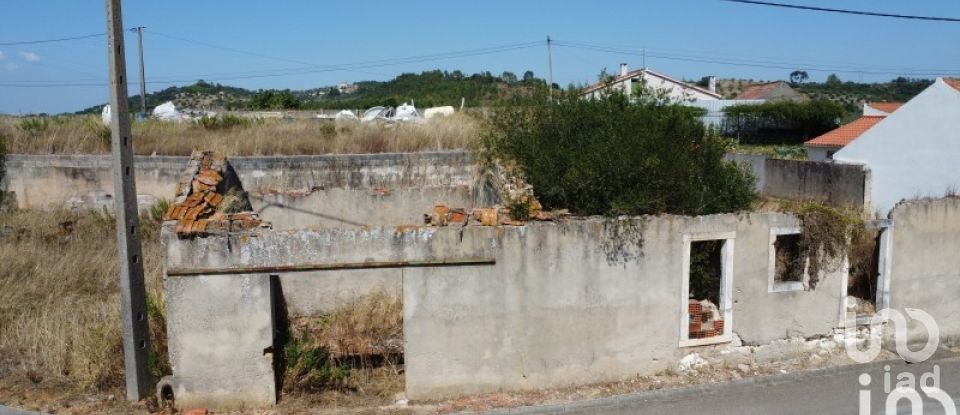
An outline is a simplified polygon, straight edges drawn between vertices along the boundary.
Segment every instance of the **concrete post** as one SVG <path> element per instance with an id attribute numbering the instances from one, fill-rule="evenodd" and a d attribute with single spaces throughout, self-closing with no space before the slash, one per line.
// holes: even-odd
<path id="1" fill-rule="evenodd" d="M 106 0 L 109 68 L 110 84 L 112 155 L 117 242 L 120 268 L 121 314 L 127 399 L 136 402 L 152 393 L 153 381 L 147 366 L 149 340 L 143 268 L 134 173 L 134 166 L 127 86 L 121 5 L 121 0 Z"/>

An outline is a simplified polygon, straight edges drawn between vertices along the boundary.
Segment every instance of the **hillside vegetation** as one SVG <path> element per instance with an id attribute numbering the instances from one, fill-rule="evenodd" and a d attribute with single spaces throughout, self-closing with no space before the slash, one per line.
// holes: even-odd
<path id="1" fill-rule="evenodd" d="M 826 100 L 839 104 L 849 111 L 858 113 L 863 102 L 906 102 L 933 83 L 933 80 L 898 77 L 887 82 L 875 83 L 860 83 L 849 81 L 842 81 L 837 75 L 832 75 L 824 82 L 804 82 L 797 84 L 792 84 L 795 89 L 815 100 Z M 769 81 L 746 79 L 720 79 L 717 83 L 717 90 L 725 99 L 731 99 L 735 97 L 745 88 L 750 85 Z"/>
<path id="2" fill-rule="evenodd" d="M 927 79 L 913 79 L 900 77 L 884 83 L 866 83 L 844 82 L 835 77 L 831 77 L 827 82 L 819 83 L 802 83 L 796 87 L 799 91 L 814 99 L 825 99 L 839 104 L 850 110 L 859 111 L 863 102 L 904 102 L 908 101 L 932 84 L 933 80 Z"/>
<path id="3" fill-rule="evenodd" d="M 201 81 L 192 85 L 168 88 L 154 93 L 147 94 L 147 108 L 151 109 L 164 102 L 172 101 L 180 108 L 215 110 L 274 110 L 297 109 L 363 109 L 378 105 L 397 106 L 405 102 L 415 102 L 419 108 L 444 105 L 459 106 L 462 98 L 469 107 L 487 106 L 519 97 L 529 96 L 537 90 L 546 88 L 546 82 L 529 71 L 520 76 L 507 71 L 497 76 L 487 72 L 467 75 L 458 70 L 450 71 L 433 70 L 417 74 L 411 73 L 402 74 L 389 81 L 364 81 L 355 83 L 348 92 L 341 92 L 337 87 L 329 86 L 304 90 L 250 90 Z M 79 114 L 100 113 L 104 104 L 84 108 Z M 130 97 L 131 110 L 138 111 L 140 106 L 139 95 Z"/>

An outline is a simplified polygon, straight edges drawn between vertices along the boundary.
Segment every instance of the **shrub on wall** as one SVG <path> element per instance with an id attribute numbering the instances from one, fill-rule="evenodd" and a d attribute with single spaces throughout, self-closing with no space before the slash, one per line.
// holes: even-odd
<path id="1" fill-rule="evenodd" d="M 729 106 L 724 109 L 725 117 L 722 129 L 724 134 L 739 139 L 740 143 L 753 144 L 799 144 L 836 128 L 840 119 L 845 115 L 845 111 L 839 104 L 824 100 L 815 100 L 801 103 L 786 101 L 766 102 L 762 104 L 748 104 Z"/>
<path id="2" fill-rule="evenodd" d="M 632 215 L 666 213 L 698 215 L 747 209 L 755 199 L 753 176 L 734 164 L 723 160 L 727 144 L 717 136 L 708 133 L 691 108 L 673 104 L 650 102 L 629 102 L 623 95 L 614 94 L 596 99 L 582 99 L 573 95 L 550 105 L 540 101 L 506 107 L 490 117 L 490 124 L 482 139 L 482 154 L 489 159 L 498 159 L 516 170 L 532 185 L 537 196 L 546 208 L 567 208 L 576 214 Z"/>

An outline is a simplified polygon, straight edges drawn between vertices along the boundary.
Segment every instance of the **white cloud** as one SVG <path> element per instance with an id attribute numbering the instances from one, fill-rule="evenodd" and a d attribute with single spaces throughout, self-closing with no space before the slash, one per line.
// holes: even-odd
<path id="1" fill-rule="evenodd" d="M 39 55 L 33 52 L 20 52 L 19 54 L 25 61 L 30 62 L 36 62 L 40 60 L 41 59 Z"/>
<path id="2" fill-rule="evenodd" d="M 11 72 L 15 70 L 19 67 L 17 64 L 13 63 L 3 63 L 5 64 L 0 64 L 0 70 Z"/>
<path id="3" fill-rule="evenodd" d="M 0 52 L 0 60 L 2 60 L 6 59 L 6 55 L 1 51 Z"/>

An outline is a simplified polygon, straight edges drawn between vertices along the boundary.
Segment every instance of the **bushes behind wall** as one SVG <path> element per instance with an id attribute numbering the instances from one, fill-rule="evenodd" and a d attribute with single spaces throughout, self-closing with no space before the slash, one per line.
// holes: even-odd
<path id="1" fill-rule="evenodd" d="M 723 159 L 727 144 L 718 137 L 708 133 L 689 107 L 653 102 L 629 102 L 623 95 L 613 94 L 602 98 L 587 100 L 572 95 L 549 106 L 545 101 L 529 102 L 504 108 L 491 117 L 489 127 L 482 138 L 482 154 L 488 159 L 498 159 L 514 169 L 532 185 L 537 196 L 546 208 L 567 208 L 576 214 L 633 215 L 667 213 L 698 215 L 747 209 L 755 199 L 752 175 Z"/>
<path id="2" fill-rule="evenodd" d="M 801 103 L 789 101 L 774 101 L 757 105 L 751 104 L 729 106 L 724 109 L 725 117 L 722 129 L 724 135 L 736 138 L 743 144 L 800 144 L 838 127 L 838 122 L 845 114 L 843 107 L 833 102 L 822 100 L 814 100 Z"/>

